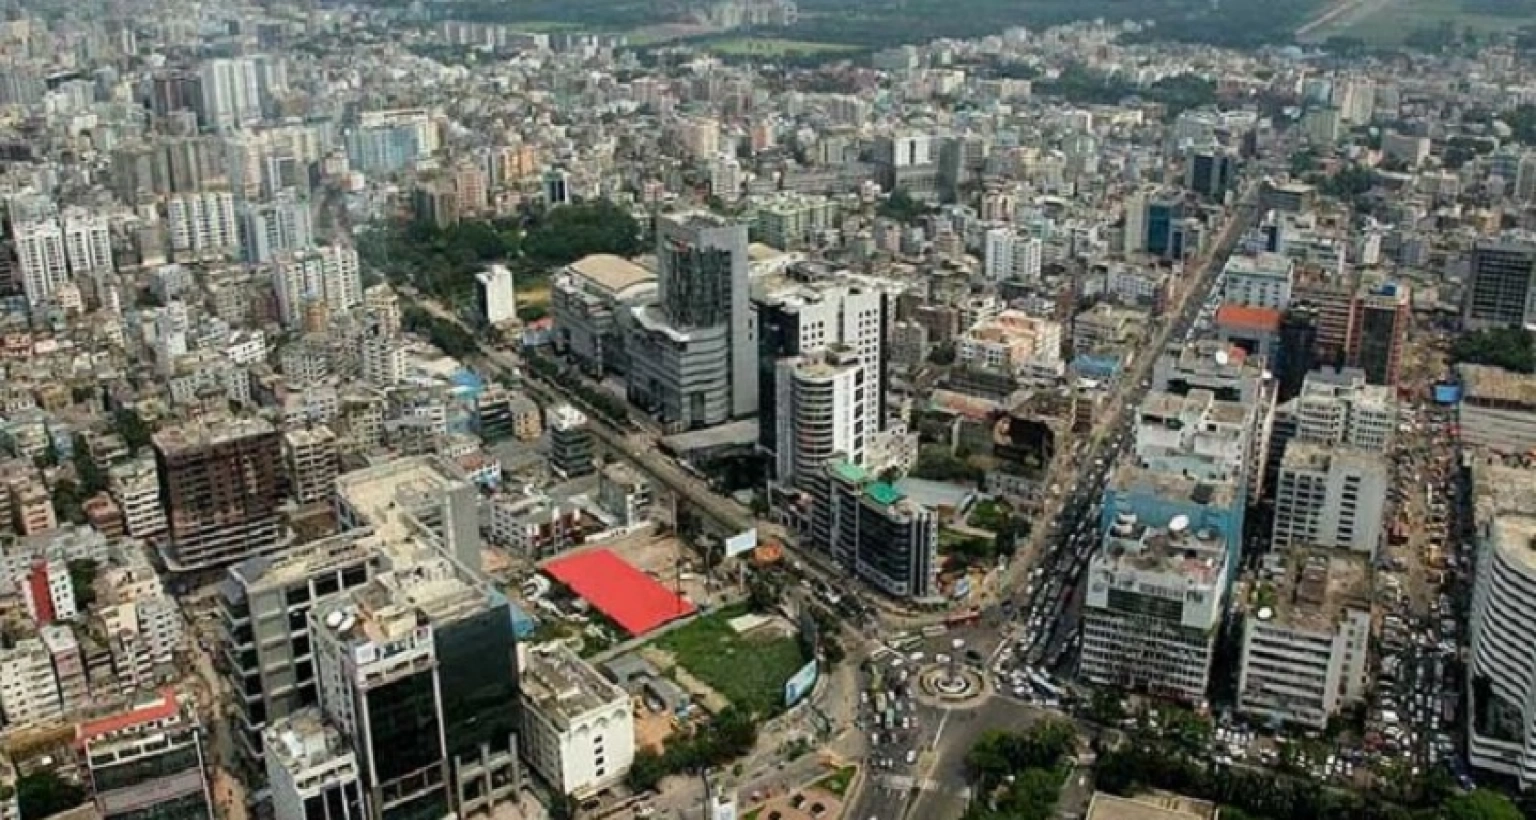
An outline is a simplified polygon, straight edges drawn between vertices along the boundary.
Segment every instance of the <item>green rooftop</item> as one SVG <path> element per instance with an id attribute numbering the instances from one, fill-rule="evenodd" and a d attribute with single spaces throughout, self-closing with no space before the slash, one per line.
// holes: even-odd
<path id="1" fill-rule="evenodd" d="M 830 465 L 830 469 L 836 477 L 844 481 L 856 484 L 862 484 L 870 480 L 869 471 L 860 466 L 847 461 L 840 461 Z"/>
<path id="2" fill-rule="evenodd" d="M 883 506 L 889 506 L 904 498 L 904 494 L 894 486 L 886 482 L 877 482 L 872 484 L 866 489 L 866 493 L 873 501 Z"/>

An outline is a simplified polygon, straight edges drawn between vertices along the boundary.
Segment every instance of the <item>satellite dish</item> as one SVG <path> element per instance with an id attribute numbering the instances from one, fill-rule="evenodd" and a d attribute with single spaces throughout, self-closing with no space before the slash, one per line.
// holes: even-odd
<path id="1" fill-rule="evenodd" d="M 1190 525 L 1190 518 L 1186 515 L 1181 514 L 1173 517 L 1168 526 L 1169 532 L 1177 534 L 1187 531 Z"/>
<path id="2" fill-rule="evenodd" d="M 1273 618 L 1274 612 L 1271 607 L 1266 606 L 1260 608 L 1257 612 L 1257 618 L 1261 621 L 1267 621 Z"/>
<path id="3" fill-rule="evenodd" d="M 326 617 L 325 622 L 326 626 L 332 629 L 338 628 L 343 621 L 344 615 L 340 610 L 330 612 Z"/>
<path id="4" fill-rule="evenodd" d="M 1225 350 L 1217 350 L 1214 356 L 1215 361 L 1218 365 L 1223 366 L 1227 365 L 1229 361 L 1229 353 Z"/>

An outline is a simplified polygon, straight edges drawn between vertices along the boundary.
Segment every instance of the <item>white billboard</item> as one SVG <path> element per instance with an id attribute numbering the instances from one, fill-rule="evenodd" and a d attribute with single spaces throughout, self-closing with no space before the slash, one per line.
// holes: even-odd
<path id="1" fill-rule="evenodd" d="M 725 543 L 725 557 L 730 558 L 755 549 L 757 545 L 757 532 L 755 528 L 751 528 L 727 539 Z"/>

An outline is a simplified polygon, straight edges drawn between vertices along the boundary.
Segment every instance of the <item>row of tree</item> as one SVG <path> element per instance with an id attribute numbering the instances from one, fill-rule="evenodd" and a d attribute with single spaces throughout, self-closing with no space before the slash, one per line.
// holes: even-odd
<path id="1" fill-rule="evenodd" d="M 966 763 L 974 791 L 979 796 L 964 816 L 964 820 L 1050 820 L 1056 816 L 1056 807 L 1066 775 L 1066 762 L 1074 755 L 1078 739 L 1074 725 L 1068 721 L 1052 719 L 1041 722 L 1022 732 L 995 730 L 984 733 L 967 754 Z"/>
<path id="2" fill-rule="evenodd" d="M 637 793 L 653 791 L 666 776 L 682 774 L 697 774 L 727 765 L 750 752 L 757 739 L 757 726 L 751 715 L 734 707 L 726 707 L 707 724 L 669 737 L 662 753 L 646 747 L 636 753 L 627 778 L 628 785 Z"/>
<path id="3" fill-rule="evenodd" d="M 1536 343 L 1532 333 L 1522 328 L 1493 328 L 1480 331 L 1460 334 L 1452 344 L 1449 352 L 1452 362 L 1489 365 L 1524 374 L 1536 373 Z"/>

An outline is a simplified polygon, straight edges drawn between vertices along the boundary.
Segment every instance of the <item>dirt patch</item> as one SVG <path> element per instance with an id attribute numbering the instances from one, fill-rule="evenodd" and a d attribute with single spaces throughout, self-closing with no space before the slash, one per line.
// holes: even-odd
<path id="1" fill-rule="evenodd" d="M 646 646 L 639 651 L 640 656 L 648 661 L 665 674 L 669 674 L 706 710 L 712 714 L 717 714 L 729 706 L 731 702 L 715 690 L 691 675 L 677 664 L 672 654 L 652 646 Z"/>

